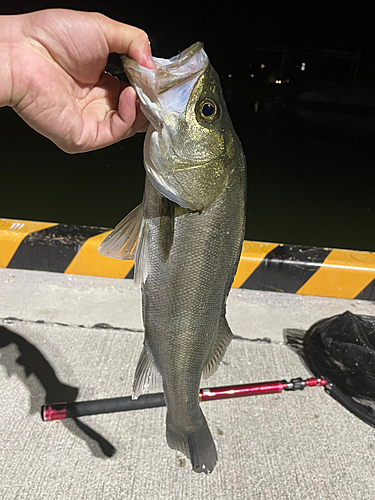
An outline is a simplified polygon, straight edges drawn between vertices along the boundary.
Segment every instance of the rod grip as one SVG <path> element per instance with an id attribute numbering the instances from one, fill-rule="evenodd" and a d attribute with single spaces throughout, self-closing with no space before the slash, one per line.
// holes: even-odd
<path id="1" fill-rule="evenodd" d="M 152 394 L 142 395 L 137 399 L 132 399 L 132 396 L 105 399 L 101 400 L 66 403 L 62 403 L 50 404 L 42 406 L 42 419 L 45 421 L 61 420 L 67 418 L 76 418 L 89 415 L 120 412 L 127 411 L 166 406 L 163 392 Z"/>

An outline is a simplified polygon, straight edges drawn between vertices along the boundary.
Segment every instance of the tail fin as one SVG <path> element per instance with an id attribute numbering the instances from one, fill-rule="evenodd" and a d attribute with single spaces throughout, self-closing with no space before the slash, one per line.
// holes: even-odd
<path id="1" fill-rule="evenodd" d="M 175 430 L 172 425 L 168 421 L 168 414 L 167 417 L 167 427 L 166 434 L 168 445 L 173 449 L 175 449 L 185 454 L 191 461 L 193 471 L 199 473 L 201 472 L 208 473 L 212 472 L 217 461 L 217 454 L 215 444 L 205 418 L 200 409 L 202 419 L 201 424 L 196 431 L 184 432 L 181 430 Z"/>

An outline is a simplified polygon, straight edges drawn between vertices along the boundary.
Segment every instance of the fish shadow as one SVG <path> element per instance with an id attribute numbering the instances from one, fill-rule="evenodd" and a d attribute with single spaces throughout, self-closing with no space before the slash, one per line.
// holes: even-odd
<path id="1" fill-rule="evenodd" d="M 15 375 L 23 382 L 30 392 L 30 414 L 40 413 L 42 404 L 62 402 L 75 402 L 80 390 L 76 387 L 65 384 L 59 380 L 52 366 L 37 347 L 20 335 L 4 326 L 0 326 L 0 348 L 1 352 L 0 365 L 6 369 L 8 377 Z M 62 420 L 63 425 L 73 434 L 86 442 L 94 456 L 101 458 L 112 457 L 117 449 L 107 440 L 93 429 L 76 418 L 72 419 Z M 36 377 L 31 377 L 32 373 Z"/>

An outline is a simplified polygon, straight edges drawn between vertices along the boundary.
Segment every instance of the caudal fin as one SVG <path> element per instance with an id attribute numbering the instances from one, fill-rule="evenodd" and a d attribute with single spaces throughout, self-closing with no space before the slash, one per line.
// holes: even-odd
<path id="1" fill-rule="evenodd" d="M 184 453 L 191 461 L 193 471 L 199 473 L 201 472 L 208 473 L 212 472 L 217 461 L 217 454 L 215 444 L 203 413 L 201 413 L 202 421 L 198 429 L 192 432 L 184 432 L 180 430 L 175 430 L 173 425 L 168 422 L 168 415 L 167 418 L 167 425 L 166 434 L 168 445 L 172 448 Z"/>

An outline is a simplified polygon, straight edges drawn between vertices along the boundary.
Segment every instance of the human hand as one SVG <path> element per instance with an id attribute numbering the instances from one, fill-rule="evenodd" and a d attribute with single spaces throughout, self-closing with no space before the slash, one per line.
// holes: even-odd
<path id="1" fill-rule="evenodd" d="M 69 153 L 89 151 L 107 146 L 145 129 L 148 122 L 141 112 L 134 89 L 104 71 L 109 54 L 113 52 L 124 53 L 142 65 L 151 68 L 153 64 L 147 35 L 141 30 L 112 20 L 101 14 L 58 9 L 52 9 L 14 16 L 4 16 L 0 18 L 1 46 L 5 40 L 5 53 L 9 55 L 9 67 L 11 79 L 11 91 L 5 103 L 11 106 L 31 127 L 50 139 L 59 147 Z M 3 60 L 4 49 L 0 54 Z"/>

